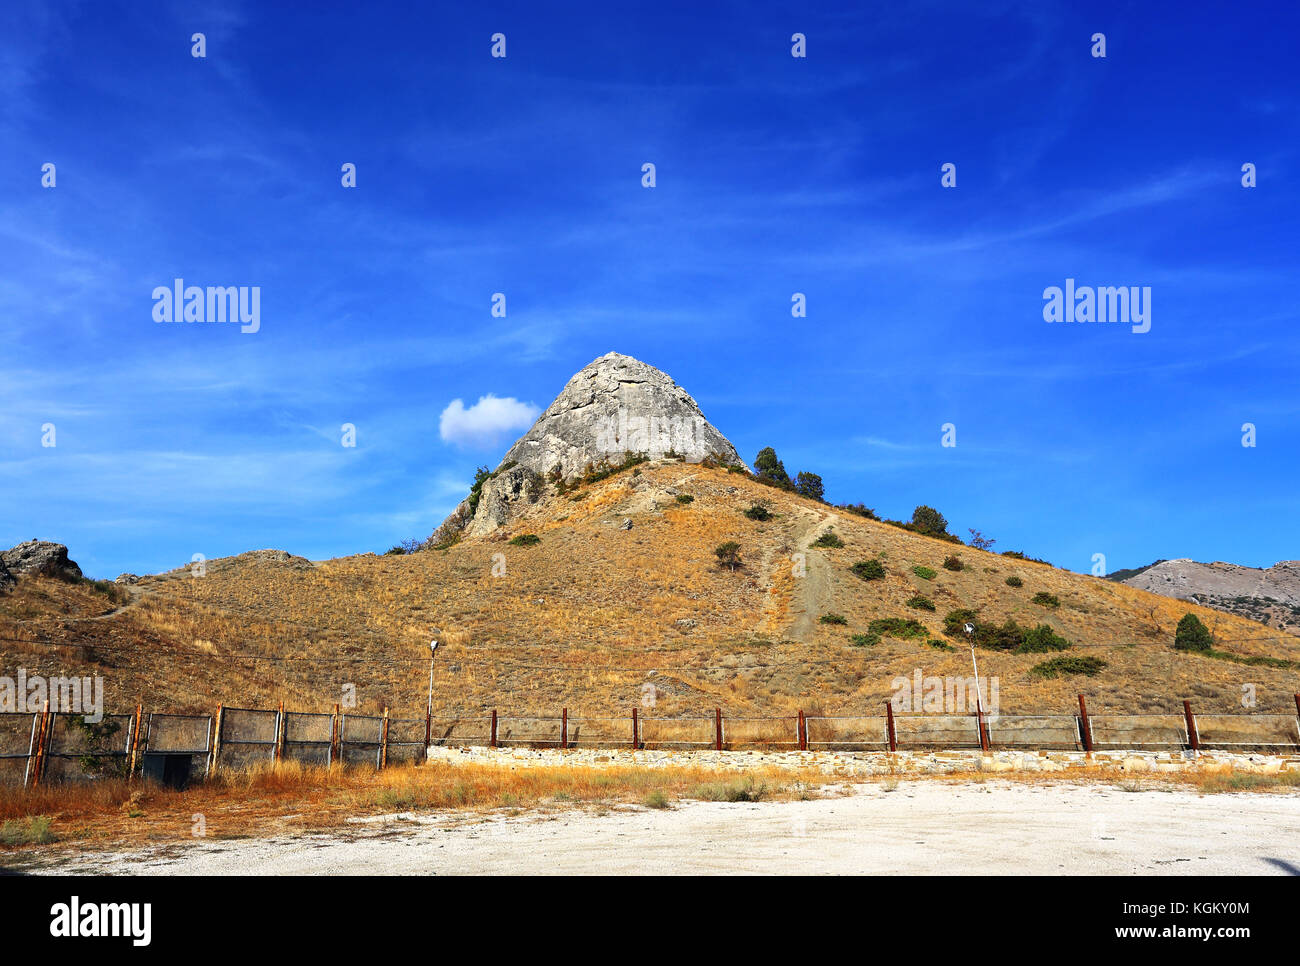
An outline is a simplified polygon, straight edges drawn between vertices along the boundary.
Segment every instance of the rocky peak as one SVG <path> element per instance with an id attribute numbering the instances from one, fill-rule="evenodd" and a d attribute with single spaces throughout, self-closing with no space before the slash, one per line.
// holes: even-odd
<path id="1" fill-rule="evenodd" d="M 706 420 L 695 400 L 666 373 L 632 357 L 611 351 L 577 372 L 524 436 L 510 447 L 493 476 L 484 483 L 474 505 L 466 499 L 435 532 L 430 542 L 438 544 L 460 533 L 483 535 L 506 523 L 522 503 L 536 503 L 543 493 L 545 479 L 554 475 L 570 482 L 592 467 L 621 462 L 625 454 L 643 454 L 653 460 L 675 455 L 695 464 L 711 456 L 726 464 L 742 462 L 733 444 Z"/>
<path id="2" fill-rule="evenodd" d="M 529 431 L 506 452 L 502 465 L 513 463 L 546 476 L 556 471 L 566 480 L 579 476 L 589 467 L 619 460 L 626 453 L 643 453 L 654 460 L 676 452 L 690 462 L 699 462 L 713 454 L 726 463 L 741 461 L 733 445 L 707 421 L 693 398 L 666 373 L 632 357 L 611 351 L 577 372 Z"/>

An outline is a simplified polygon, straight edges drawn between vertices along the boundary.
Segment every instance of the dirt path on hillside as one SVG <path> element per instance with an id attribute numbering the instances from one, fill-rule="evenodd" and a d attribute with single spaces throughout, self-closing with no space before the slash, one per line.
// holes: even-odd
<path id="1" fill-rule="evenodd" d="M 86 621 L 97 621 L 109 619 L 120 615 L 138 604 L 142 596 L 143 592 L 136 586 L 128 584 L 122 584 L 129 596 L 128 600 L 124 603 L 103 614 L 84 618 L 75 618 L 75 620 Z"/>
<path id="2" fill-rule="evenodd" d="M 211 839 L 137 850 L 39 858 L 24 868 L 8 857 L 13 870 L 45 873 L 343 875 L 380 874 L 856 874 L 1237 875 L 1300 874 L 1300 794 L 1205 795 L 1184 791 L 1126 791 L 1114 786 L 982 783 L 953 784 L 923 781 L 858 786 L 849 796 L 781 803 L 685 803 L 666 810 L 631 808 L 602 815 L 579 811 L 501 816 L 403 815 L 359 822 L 350 830 L 263 839 Z M 209 834 L 222 833 L 210 816 Z"/>
<path id="3" fill-rule="evenodd" d="M 811 550 L 811 543 L 840 519 L 833 511 L 823 515 L 818 514 L 816 520 L 803 534 L 796 551 L 805 554 L 805 575 L 795 581 L 796 592 L 792 607 L 793 621 L 785 636 L 802 641 L 808 641 L 830 598 L 829 565 L 824 554 Z"/>

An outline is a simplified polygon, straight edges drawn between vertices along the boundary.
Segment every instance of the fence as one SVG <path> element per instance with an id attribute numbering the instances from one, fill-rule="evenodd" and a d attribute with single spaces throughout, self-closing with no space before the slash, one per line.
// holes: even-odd
<path id="1" fill-rule="evenodd" d="M 902 714 L 885 702 L 882 715 L 753 717 L 724 715 L 720 708 L 707 716 L 659 718 L 632 707 L 628 717 L 551 716 L 502 716 L 495 710 L 470 716 L 407 718 L 339 713 L 317 713 L 218 706 L 216 716 L 145 713 L 108 715 L 93 725 L 78 715 L 49 712 L 0 714 L 0 784 L 23 784 L 141 774 L 176 787 L 217 770 L 283 761 L 329 766 L 337 763 L 378 768 L 423 760 L 427 746 L 762 750 L 898 751 L 972 748 L 1095 751 L 1127 749 L 1300 751 L 1300 693 L 1295 714 L 1196 714 L 1186 700 L 1182 714 L 1089 714 L 1082 694 L 1077 715 Z"/>
<path id="2" fill-rule="evenodd" d="M 380 767 L 423 760 L 432 719 L 343 714 L 303 712 L 219 706 L 215 715 L 188 715 L 155 712 L 105 715 L 100 722 L 87 722 L 83 716 L 52 712 L 47 709 L 33 713 L 0 712 L 0 784 L 31 785 L 48 781 L 77 781 L 109 776 L 130 777 L 138 775 L 179 788 L 198 778 L 205 778 L 217 769 L 240 769 L 284 760 L 326 766 L 336 763 Z"/>

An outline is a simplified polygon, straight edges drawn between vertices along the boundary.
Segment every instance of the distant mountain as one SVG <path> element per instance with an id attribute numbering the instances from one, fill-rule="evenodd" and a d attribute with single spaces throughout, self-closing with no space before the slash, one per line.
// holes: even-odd
<path id="1" fill-rule="evenodd" d="M 1187 600 L 1264 623 L 1281 630 L 1292 632 L 1300 628 L 1300 560 L 1282 561 L 1267 569 L 1247 567 L 1223 562 L 1203 563 L 1187 559 L 1159 561 L 1138 569 L 1116 571 L 1109 578 L 1136 588 L 1174 598 Z"/>

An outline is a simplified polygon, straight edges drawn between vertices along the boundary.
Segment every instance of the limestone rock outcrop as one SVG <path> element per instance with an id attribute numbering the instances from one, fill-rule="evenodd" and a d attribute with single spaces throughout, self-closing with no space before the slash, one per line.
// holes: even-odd
<path id="1" fill-rule="evenodd" d="M 430 538 L 429 545 L 440 545 L 460 535 L 484 535 L 507 523 L 521 506 L 539 501 L 549 480 L 573 481 L 591 469 L 618 464 L 628 455 L 639 454 L 653 460 L 674 456 L 695 464 L 711 457 L 726 465 L 742 462 L 733 444 L 706 420 L 695 400 L 666 373 L 632 357 L 611 351 L 577 372 L 527 432 L 510 447 L 494 474 L 483 483 L 477 496 L 465 499 Z"/>

